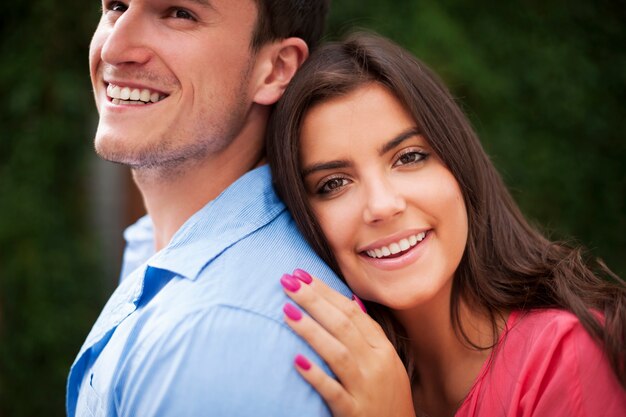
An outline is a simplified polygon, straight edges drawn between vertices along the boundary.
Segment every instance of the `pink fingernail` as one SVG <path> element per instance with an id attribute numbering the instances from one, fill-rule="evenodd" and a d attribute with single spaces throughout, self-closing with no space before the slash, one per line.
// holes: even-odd
<path id="1" fill-rule="evenodd" d="M 280 281 L 282 286 L 287 290 L 293 292 L 297 292 L 300 288 L 300 281 L 292 276 L 288 274 L 284 274 L 281 278 Z"/>
<path id="2" fill-rule="evenodd" d="M 301 281 L 307 284 L 310 284 L 313 280 L 310 274 L 307 272 L 301 269 L 295 269 L 293 272 L 293 276 L 297 278 Z"/>
<path id="3" fill-rule="evenodd" d="M 297 355 L 294 362 L 300 368 L 306 371 L 310 369 L 311 368 L 311 364 L 307 358 L 302 355 L 298 354 L 300 355 Z"/>
<path id="4" fill-rule="evenodd" d="M 302 318 L 302 314 L 299 309 L 298 309 L 290 303 L 286 303 L 283 308 L 283 311 L 287 317 L 294 321 L 298 321 Z"/>
<path id="5" fill-rule="evenodd" d="M 366 308 L 360 299 L 355 295 L 353 295 L 352 298 L 358 305 L 364 313 L 368 313 L 367 312 Z"/>

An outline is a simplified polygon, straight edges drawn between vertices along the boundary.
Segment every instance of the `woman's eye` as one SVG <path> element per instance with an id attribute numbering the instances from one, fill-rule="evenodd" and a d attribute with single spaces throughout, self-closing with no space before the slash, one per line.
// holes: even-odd
<path id="1" fill-rule="evenodd" d="M 333 192 L 348 184 L 348 180 L 345 178 L 332 178 L 322 184 L 318 190 L 318 194 L 328 194 Z"/>
<path id="2" fill-rule="evenodd" d="M 184 9 L 182 9 L 176 8 L 178 9 L 173 9 L 170 16 L 178 19 L 192 20 L 195 20 L 195 17 L 188 11 Z"/>
<path id="3" fill-rule="evenodd" d="M 427 158 L 428 155 L 426 153 L 418 151 L 411 151 L 403 154 L 398 158 L 394 165 L 395 166 L 399 166 L 413 164 L 421 161 Z"/>

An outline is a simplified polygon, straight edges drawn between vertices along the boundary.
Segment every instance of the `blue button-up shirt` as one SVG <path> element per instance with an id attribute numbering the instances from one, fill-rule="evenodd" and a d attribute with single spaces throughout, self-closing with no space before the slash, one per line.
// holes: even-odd
<path id="1" fill-rule="evenodd" d="M 326 416 L 330 414 L 322 399 L 297 373 L 293 366 L 294 355 L 302 353 L 324 366 L 318 356 L 284 324 L 282 308 L 287 299 L 279 283 L 280 275 L 302 268 L 323 279 L 332 287 L 349 297 L 350 291 L 313 252 L 297 231 L 292 219 L 273 191 L 269 169 L 265 166 L 248 173 L 188 220 L 175 235 L 167 247 L 155 254 L 151 254 L 150 219 L 143 218 L 127 238 L 137 237 L 136 241 L 129 241 L 121 283 L 104 308 L 72 366 L 68 380 L 67 409 L 69 416 L 256 416 Z"/>

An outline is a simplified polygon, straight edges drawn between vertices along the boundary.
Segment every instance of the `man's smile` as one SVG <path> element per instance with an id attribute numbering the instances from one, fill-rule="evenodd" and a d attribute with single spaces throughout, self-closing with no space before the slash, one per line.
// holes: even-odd
<path id="1" fill-rule="evenodd" d="M 130 105 L 144 105 L 150 103 L 155 103 L 163 99 L 167 96 L 156 91 L 145 88 L 133 88 L 126 86 L 121 86 L 109 83 L 107 87 L 107 95 L 113 104 Z"/>

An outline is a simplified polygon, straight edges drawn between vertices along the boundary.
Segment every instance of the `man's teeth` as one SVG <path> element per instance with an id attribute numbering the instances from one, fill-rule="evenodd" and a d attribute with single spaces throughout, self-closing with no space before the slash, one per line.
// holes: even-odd
<path id="1" fill-rule="evenodd" d="M 107 94 L 112 100 L 113 104 L 138 104 L 155 103 L 163 99 L 165 97 L 156 92 L 146 89 L 141 89 L 117 86 L 110 83 L 107 87 Z"/>
<path id="2" fill-rule="evenodd" d="M 366 251 L 367 255 L 373 258 L 380 258 L 385 257 L 399 253 L 407 250 L 423 240 L 426 236 L 426 232 L 422 232 L 415 235 L 411 235 L 410 237 L 402 239 L 400 241 L 392 243 L 390 245 Z"/>

